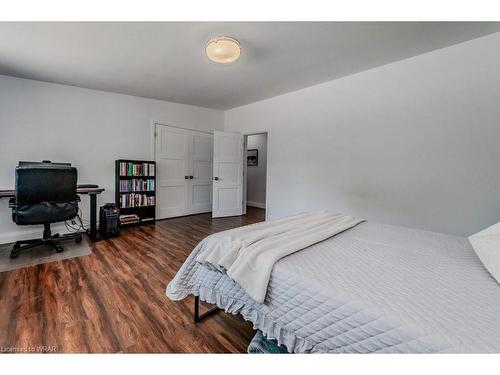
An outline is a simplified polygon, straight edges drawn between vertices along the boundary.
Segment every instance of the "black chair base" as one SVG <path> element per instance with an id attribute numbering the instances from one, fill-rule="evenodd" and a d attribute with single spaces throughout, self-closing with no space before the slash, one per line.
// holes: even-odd
<path id="1" fill-rule="evenodd" d="M 74 240 L 78 243 L 82 241 L 82 233 L 69 234 L 62 236 L 58 235 L 60 234 L 51 235 L 50 224 L 44 224 L 44 233 L 43 238 L 39 239 L 25 240 L 17 241 L 14 245 L 9 258 L 13 259 L 17 258 L 22 251 L 32 248 L 44 245 L 49 246 L 55 249 L 57 253 L 62 253 L 64 249 L 60 242 L 67 240 Z"/>

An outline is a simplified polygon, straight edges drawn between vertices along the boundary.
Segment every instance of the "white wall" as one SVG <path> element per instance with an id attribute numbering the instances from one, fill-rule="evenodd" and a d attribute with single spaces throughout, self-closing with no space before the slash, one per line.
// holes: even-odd
<path id="1" fill-rule="evenodd" d="M 268 216 L 275 218 L 302 211 L 327 208 L 361 216 L 366 219 L 463 235 L 467 235 L 500 220 L 500 33 L 491 35 L 312 87 L 231 110 L 225 112 L 225 130 L 247 133 L 268 131 Z"/>
<path id="2" fill-rule="evenodd" d="M 162 101 L 148 99 L 10 77 L 0 76 L 0 189 L 8 189 L 14 185 L 14 169 L 19 160 L 37 160 L 68 161 L 78 168 L 80 183 L 96 183 L 107 190 L 99 198 L 99 204 L 114 201 L 114 160 L 119 158 L 140 159 L 151 159 L 151 121 L 155 120 L 167 124 L 194 129 L 209 131 L 223 129 L 223 111 L 214 110 Z M 0 243 L 25 237 L 40 236 L 40 227 L 19 227 L 12 222 L 7 200 L 3 198 L 0 202 Z M 82 196 L 83 216 L 88 219 L 88 197 Z"/>
<path id="3" fill-rule="evenodd" d="M 267 161 L 267 134 L 256 134 L 247 136 L 247 149 L 258 149 L 258 166 L 247 166 L 247 205 L 264 208 L 266 204 L 266 183 Z"/>

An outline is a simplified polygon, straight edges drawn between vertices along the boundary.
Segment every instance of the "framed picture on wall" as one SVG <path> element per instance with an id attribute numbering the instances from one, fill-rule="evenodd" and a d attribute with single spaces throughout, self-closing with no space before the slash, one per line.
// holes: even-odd
<path id="1" fill-rule="evenodd" d="M 258 164 L 258 149 L 251 149 L 247 150 L 247 166 L 257 166 Z"/>

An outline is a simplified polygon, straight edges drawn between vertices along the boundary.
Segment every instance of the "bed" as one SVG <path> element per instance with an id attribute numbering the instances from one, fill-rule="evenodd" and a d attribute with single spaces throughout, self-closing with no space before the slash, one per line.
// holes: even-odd
<path id="1" fill-rule="evenodd" d="M 196 257 L 206 250 L 206 242 L 243 229 L 239 228 L 209 236 L 198 244 L 167 288 L 167 296 L 174 300 L 180 300 L 191 294 L 232 314 L 240 314 L 269 339 L 275 339 L 291 353 L 435 353 L 439 352 L 500 353 L 500 286 L 485 269 L 466 238 L 431 232 L 363 221 L 354 227 L 279 260 L 274 264 L 263 304 L 258 303 L 225 273 L 197 262 Z"/>

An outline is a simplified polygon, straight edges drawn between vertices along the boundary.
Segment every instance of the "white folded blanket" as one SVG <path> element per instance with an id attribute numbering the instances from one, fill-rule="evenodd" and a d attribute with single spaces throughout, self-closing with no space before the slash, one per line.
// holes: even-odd
<path id="1" fill-rule="evenodd" d="M 335 214 L 323 211 L 297 215 L 289 218 L 268 222 L 246 227 L 222 237 L 218 236 L 209 240 L 206 247 L 206 251 L 197 256 L 197 261 L 224 271 L 234 280 L 258 303 L 263 303 L 273 266 L 279 259 L 317 243 L 355 226 L 364 220 L 349 215 Z"/>

